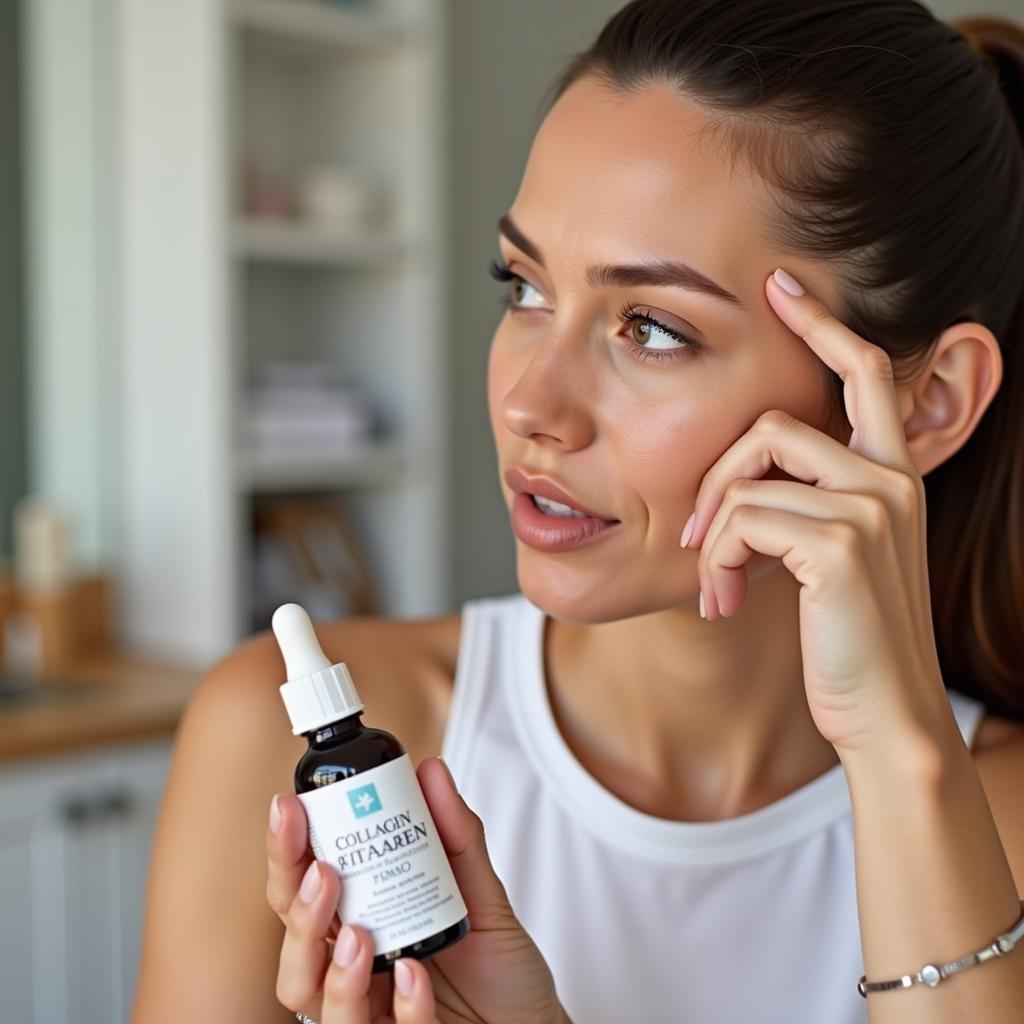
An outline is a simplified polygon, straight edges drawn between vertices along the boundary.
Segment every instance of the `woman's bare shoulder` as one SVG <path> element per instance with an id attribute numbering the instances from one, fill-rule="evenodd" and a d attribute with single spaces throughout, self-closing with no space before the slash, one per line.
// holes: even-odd
<path id="1" fill-rule="evenodd" d="M 332 663 L 345 662 L 364 705 L 363 724 L 391 732 L 407 747 L 414 763 L 439 752 L 451 696 L 458 647 L 461 615 L 457 612 L 445 617 L 414 619 L 361 616 L 330 622 L 317 622 L 314 627 L 323 650 Z M 244 704 L 267 731 L 264 742 L 273 743 L 269 732 L 272 722 L 278 722 L 277 732 L 288 755 L 305 750 L 303 737 L 292 737 L 278 686 L 286 680 L 284 663 L 272 631 L 266 630 L 249 637 L 213 668 L 200 686 L 196 701 L 211 707 L 221 701 Z M 204 699 L 202 689 L 211 691 Z"/>
<path id="2" fill-rule="evenodd" d="M 450 705 L 458 650 L 461 615 L 456 612 L 444 617 L 413 619 L 394 619 L 375 617 L 349 619 L 324 627 L 321 636 L 323 649 L 332 662 L 346 661 L 365 707 L 363 714 L 363 724 L 392 732 L 404 744 L 415 765 L 426 757 L 439 755 Z"/>

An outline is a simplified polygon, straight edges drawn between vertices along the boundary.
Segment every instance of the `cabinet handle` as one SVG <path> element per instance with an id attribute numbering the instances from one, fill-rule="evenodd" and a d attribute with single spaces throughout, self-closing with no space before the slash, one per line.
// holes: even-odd
<path id="1" fill-rule="evenodd" d="M 64 801 L 61 806 L 61 812 L 65 821 L 73 825 L 82 825 L 87 823 L 96 815 L 93 802 L 80 796 L 76 796 Z"/>
<path id="2" fill-rule="evenodd" d="M 121 818 L 129 816 L 135 808 L 135 802 L 130 792 L 122 789 L 105 792 L 92 797 L 74 796 L 64 801 L 61 806 L 61 812 L 66 822 L 78 826 L 109 818 Z"/>
<path id="3" fill-rule="evenodd" d="M 135 803 L 131 793 L 126 790 L 122 789 L 110 791 L 101 795 L 98 800 L 96 809 L 99 817 L 127 817 L 133 811 Z"/>

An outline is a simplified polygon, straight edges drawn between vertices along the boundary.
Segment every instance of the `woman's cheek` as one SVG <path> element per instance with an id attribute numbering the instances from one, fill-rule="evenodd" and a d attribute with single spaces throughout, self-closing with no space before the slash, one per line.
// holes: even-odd
<path id="1" fill-rule="evenodd" d="M 699 402 L 681 409 L 678 399 L 673 408 L 660 413 L 648 410 L 622 421 L 628 425 L 619 440 L 624 478 L 634 481 L 633 489 L 644 498 L 652 527 L 669 535 L 675 529 L 675 544 L 691 511 L 703 475 L 728 445 L 728 434 L 721 421 L 721 414 Z"/>

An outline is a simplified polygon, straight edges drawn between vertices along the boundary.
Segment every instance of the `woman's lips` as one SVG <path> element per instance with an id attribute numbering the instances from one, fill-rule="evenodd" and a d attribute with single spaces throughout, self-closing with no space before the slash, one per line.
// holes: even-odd
<path id="1" fill-rule="evenodd" d="M 557 552 L 569 550 L 590 544 L 614 531 L 623 524 L 617 520 L 610 521 L 591 516 L 584 517 L 556 516 L 546 514 L 537 507 L 530 495 L 524 492 L 514 494 L 511 515 L 512 527 L 516 537 L 524 543 L 540 550 Z"/>
<path id="2" fill-rule="evenodd" d="M 539 496 L 565 505 L 590 517 L 607 522 L 618 521 L 612 517 L 601 516 L 595 513 L 576 500 L 570 491 L 551 478 L 538 474 L 531 474 L 521 467 L 514 465 L 508 468 L 504 475 L 506 482 L 513 492 Z"/>

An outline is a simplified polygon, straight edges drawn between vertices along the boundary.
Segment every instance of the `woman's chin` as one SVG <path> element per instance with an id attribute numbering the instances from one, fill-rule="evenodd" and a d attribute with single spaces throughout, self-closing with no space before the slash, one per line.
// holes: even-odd
<path id="1" fill-rule="evenodd" d="M 592 574 L 585 580 L 570 580 L 566 573 L 544 568 L 527 567 L 520 564 L 518 579 L 519 591 L 550 618 L 581 625 L 597 625 L 670 610 L 691 610 L 698 615 L 699 585 L 695 578 L 687 591 L 658 594 L 650 585 L 650 580 L 637 582 L 637 593 L 631 594 L 623 587 L 620 574 L 608 573 L 604 579 L 595 579 Z"/>

